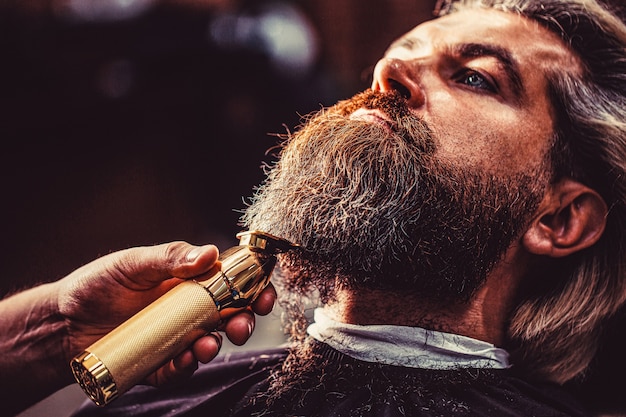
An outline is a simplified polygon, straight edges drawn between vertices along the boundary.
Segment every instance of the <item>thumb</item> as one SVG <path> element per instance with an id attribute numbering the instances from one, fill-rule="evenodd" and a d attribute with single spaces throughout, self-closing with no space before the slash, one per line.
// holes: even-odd
<path id="1" fill-rule="evenodd" d="M 141 289 L 151 288 L 166 280 L 173 278 L 189 279 L 209 271 L 215 264 L 218 258 L 218 249 L 213 245 L 194 246 L 186 242 L 178 241 L 147 247 L 137 247 L 109 255 L 107 260 L 113 262 L 114 270 L 119 272 L 121 282 L 126 282 L 130 288 Z"/>
<path id="2" fill-rule="evenodd" d="M 194 246 L 184 242 L 174 242 L 166 245 L 166 256 L 167 260 L 164 264 L 166 273 L 172 277 L 183 278 L 192 278 L 208 271 L 214 266 L 218 258 L 219 252 L 216 246 L 212 245 Z"/>

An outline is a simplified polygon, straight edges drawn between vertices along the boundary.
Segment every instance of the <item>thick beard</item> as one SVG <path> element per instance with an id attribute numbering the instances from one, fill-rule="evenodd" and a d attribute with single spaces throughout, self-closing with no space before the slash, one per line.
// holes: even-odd
<path id="1" fill-rule="evenodd" d="M 409 113 L 404 100 L 397 96 L 367 91 L 311 117 L 283 148 L 278 162 L 271 168 L 266 181 L 258 190 L 242 219 L 244 227 L 265 231 L 301 244 L 304 250 L 281 256 L 280 266 L 286 288 L 300 293 L 318 289 L 324 298 L 332 297 L 333 287 L 378 289 L 408 292 L 444 302 L 466 300 L 481 286 L 490 270 L 520 233 L 537 206 L 547 181 L 542 169 L 513 177 L 498 177 L 476 169 L 445 164 L 436 158 L 436 142 L 429 126 Z M 360 107 L 380 109 L 393 120 L 388 126 L 352 119 L 347 116 Z"/>

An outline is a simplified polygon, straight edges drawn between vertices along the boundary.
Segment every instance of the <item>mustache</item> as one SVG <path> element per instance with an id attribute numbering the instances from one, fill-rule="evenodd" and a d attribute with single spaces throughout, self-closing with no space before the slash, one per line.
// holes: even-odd
<path id="1" fill-rule="evenodd" d="M 340 101 L 328 110 L 332 113 L 335 113 L 345 117 L 348 117 L 358 110 L 363 109 L 381 111 L 386 117 L 387 127 L 396 135 L 405 139 L 415 145 L 419 146 L 421 151 L 427 154 L 432 154 L 435 150 L 435 144 L 432 139 L 433 135 L 433 131 L 427 123 L 420 117 L 411 112 L 406 99 L 397 91 L 388 91 L 384 92 L 368 89 L 356 95 L 349 99 Z"/>

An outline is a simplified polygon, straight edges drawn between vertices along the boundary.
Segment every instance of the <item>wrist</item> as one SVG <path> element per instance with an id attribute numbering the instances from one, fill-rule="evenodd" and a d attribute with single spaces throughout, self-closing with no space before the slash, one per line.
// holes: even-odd
<path id="1" fill-rule="evenodd" d="M 59 312 L 57 298 L 57 287 L 55 283 L 49 283 L 27 290 L 0 301 L 0 315 L 3 319 L 0 328 L 3 336 L 0 340 L 0 351 L 4 352 L 0 359 L 0 398 L 5 398 L 9 404 L 15 404 L 19 408 L 24 408 L 73 382 L 66 355 L 68 339 L 66 322 Z"/>

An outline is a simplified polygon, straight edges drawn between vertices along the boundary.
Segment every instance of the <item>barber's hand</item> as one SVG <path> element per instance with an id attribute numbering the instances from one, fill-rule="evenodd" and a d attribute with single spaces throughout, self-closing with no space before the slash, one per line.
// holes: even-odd
<path id="1" fill-rule="evenodd" d="M 217 247 L 210 245 L 196 247 L 184 242 L 174 242 L 150 247 L 137 247 L 113 253 L 98 259 L 82 267 L 58 282 L 59 286 L 58 299 L 59 309 L 67 324 L 69 334 L 68 363 L 70 359 L 183 280 L 199 276 L 213 269 L 218 256 Z M 155 385 L 162 385 L 190 375 L 197 369 L 198 361 L 205 363 L 213 359 L 218 353 L 221 346 L 221 334 L 214 332 L 199 339 L 190 347 L 150 376 L 146 382 Z M 221 329 L 234 344 L 240 345 L 246 342 L 254 329 L 256 314 L 265 315 L 271 311 L 276 297 L 275 291 L 270 284 L 259 296 L 252 307 L 230 318 Z"/>

